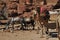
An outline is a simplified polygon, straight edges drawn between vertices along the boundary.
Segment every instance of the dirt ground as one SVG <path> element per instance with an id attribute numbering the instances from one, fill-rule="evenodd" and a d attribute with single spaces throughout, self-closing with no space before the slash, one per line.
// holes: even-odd
<path id="1" fill-rule="evenodd" d="M 40 30 L 38 35 L 37 33 L 39 32 L 36 30 L 32 30 L 26 31 L 21 30 L 17 31 L 14 31 L 14 33 L 8 32 L 6 32 L 0 31 L 0 40 L 53 40 L 58 40 L 58 38 L 49 38 L 47 39 L 47 36 L 46 35 L 42 35 L 44 36 L 42 39 L 41 34 L 41 30 Z"/>

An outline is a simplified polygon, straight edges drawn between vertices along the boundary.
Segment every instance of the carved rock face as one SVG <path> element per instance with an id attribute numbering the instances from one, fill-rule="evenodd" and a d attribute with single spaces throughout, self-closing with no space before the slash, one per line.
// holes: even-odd
<path id="1" fill-rule="evenodd" d="M 19 0 L 10 0 L 10 2 L 14 2 L 19 3 Z"/>
<path id="2" fill-rule="evenodd" d="M 16 9 L 17 11 L 17 4 L 15 3 L 11 3 L 9 7 L 11 9 Z"/>
<path id="3" fill-rule="evenodd" d="M 7 4 L 2 1 L 0 1 L 0 11 L 2 11 L 5 7 L 6 5 Z"/>

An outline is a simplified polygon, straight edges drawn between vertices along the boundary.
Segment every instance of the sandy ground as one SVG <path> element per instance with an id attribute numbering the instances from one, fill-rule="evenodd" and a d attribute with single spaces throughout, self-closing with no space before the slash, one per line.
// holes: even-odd
<path id="1" fill-rule="evenodd" d="M 37 34 L 37 30 L 33 30 L 25 31 L 20 30 L 18 31 L 14 31 L 14 33 L 8 32 L 4 32 L 0 31 L 0 40 L 54 40 L 58 40 L 58 38 L 51 38 L 47 39 L 47 36 L 45 34 L 43 38 L 41 38 L 41 31 L 40 29 L 39 34 Z"/>

